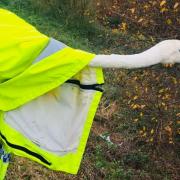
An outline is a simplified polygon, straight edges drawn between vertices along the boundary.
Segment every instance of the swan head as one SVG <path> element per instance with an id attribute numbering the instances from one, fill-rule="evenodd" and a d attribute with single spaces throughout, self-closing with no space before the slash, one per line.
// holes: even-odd
<path id="1" fill-rule="evenodd" d="M 180 40 L 166 40 L 161 42 L 156 46 L 158 47 L 160 52 L 159 53 L 161 54 L 162 58 L 162 63 L 167 64 L 169 64 L 180 63 Z"/>

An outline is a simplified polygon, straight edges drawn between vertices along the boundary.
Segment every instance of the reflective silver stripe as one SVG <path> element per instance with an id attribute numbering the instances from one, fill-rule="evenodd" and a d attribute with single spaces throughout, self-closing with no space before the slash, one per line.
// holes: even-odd
<path id="1" fill-rule="evenodd" d="M 63 48 L 67 47 L 65 44 L 52 38 L 50 38 L 49 44 L 47 46 L 40 54 L 35 60 L 33 63 L 34 64 L 40 61 L 46 57 L 47 57 L 56 52 L 63 49 Z"/>

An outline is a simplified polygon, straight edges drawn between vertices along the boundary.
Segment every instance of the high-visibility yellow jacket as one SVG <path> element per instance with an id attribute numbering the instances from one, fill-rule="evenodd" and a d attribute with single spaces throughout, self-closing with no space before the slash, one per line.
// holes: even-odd
<path id="1" fill-rule="evenodd" d="M 76 174 L 79 168 L 82 157 L 86 144 L 91 126 L 102 92 L 100 85 L 104 84 L 102 68 L 92 68 L 87 65 L 96 55 L 87 52 L 71 48 L 60 42 L 46 36 L 37 31 L 36 29 L 14 14 L 4 9 L 0 9 L 0 138 L 6 151 L 17 155 L 29 158 L 51 169 L 56 170 L 64 171 L 69 173 Z M 2 170 L 0 176 L 3 177 Z"/>

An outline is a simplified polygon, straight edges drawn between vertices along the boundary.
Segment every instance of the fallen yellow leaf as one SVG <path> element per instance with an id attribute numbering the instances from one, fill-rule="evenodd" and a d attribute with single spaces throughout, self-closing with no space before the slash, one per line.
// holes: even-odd
<path id="1" fill-rule="evenodd" d="M 138 122 L 139 119 L 134 119 L 135 124 L 137 122 Z"/>
<path id="2" fill-rule="evenodd" d="M 140 23 L 145 19 L 141 18 L 137 21 Z"/>
<path id="3" fill-rule="evenodd" d="M 133 15 L 135 11 L 135 8 L 133 8 L 131 9 L 130 10 Z"/>
<path id="4" fill-rule="evenodd" d="M 163 8 L 160 10 L 162 13 L 165 12 L 169 10 L 166 8 Z"/>
<path id="5" fill-rule="evenodd" d="M 123 22 L 121 25 L 121 29 L 124 31 L 128 30 L 127 29 L 127 23 Z"/>
<path id="6" fill-rule="evenodd" d="M 138 96 L 134 96 L 133 100 L 134 98 L 134 100 L 138 99 Z"/>
<path id="7" fill-rule="evenodd" d="M 167 21 L 166 21 L 168 25 L 171 25 L 172 24 L 172 20 L 171 19 L 167 19 Z"/>
<path id="8" fill-rule="evenodd" d="M 152 129 L 150 133 L 153 134 L 154 133 L 154 129 Z"/>
<path id="9" fill-rule="evenodd" d="M 176 116 L 179 117 L 180 117 L 180 113 L 177 113 Z"/>
<path id="10" fill-rule="evenodd" d="M 177 1 L 174 6 L 174 10 L 175 9 L 179 6 L 179 3 Z"/>
<path id="11" fill-rule="evenodd" d="M 164 1 L 161 1 L 160 5 L 161 7 L 166 4 L 166 0 L 162 0 Z"/>

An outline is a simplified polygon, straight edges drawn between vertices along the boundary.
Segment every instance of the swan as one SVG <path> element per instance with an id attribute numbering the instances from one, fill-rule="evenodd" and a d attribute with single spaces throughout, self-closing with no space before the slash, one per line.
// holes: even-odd
<path id="1" fill-rule="evenodd" d="M 91 61 L 89 65 L 93 67 L 112 68 L 123 68 L 128 69 L 143 68 L 151 66 L 160 63 L 165 64 L 169 64 L 180 63 L 180 40 L 175 40 L 171 39 L 173 40 L 165 40 L 159 43 L 147 50 L 143 52 L 138 54 L 128 55 L 120 55 L 116 54 L 108 55 L 98 55 Z"/>

